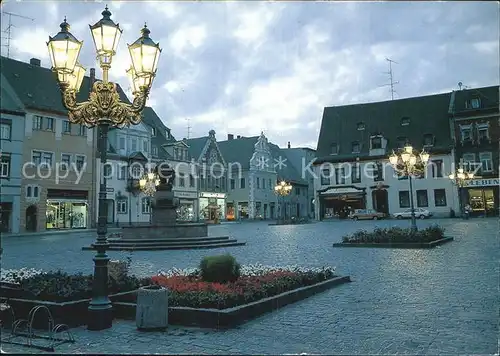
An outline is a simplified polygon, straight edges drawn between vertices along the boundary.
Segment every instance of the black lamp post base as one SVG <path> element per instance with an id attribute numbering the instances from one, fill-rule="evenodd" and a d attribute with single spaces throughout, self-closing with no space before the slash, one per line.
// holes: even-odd
<path id="1" fill-rule="evenodd" d="M 88 316 L 87 329 L 93 331 L 98 331 L 108 329 L 112 327 L 113 313 L 112 306 L 110 305 L 103 308 L 93 308 L 91 305 L 88 309 Z"/>

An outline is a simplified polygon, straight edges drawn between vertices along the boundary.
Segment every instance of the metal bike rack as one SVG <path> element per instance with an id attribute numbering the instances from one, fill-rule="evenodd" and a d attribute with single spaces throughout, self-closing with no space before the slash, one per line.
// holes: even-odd
<path id="1" fill-rule="evenodd" d="M 15 319 L 15 313 L 12 307 L 6 302 L 0 303 L 4 306 L 7 306 L 11 313 L 12 318 L 11 333 L 6 337 L 1 339 L 2 343 L 19 345 L 51 352 L 55 352 L 55 347 L 64 343 L 74 343 L 75 339 L 69 329 L 68 325 L 64 324 L 55 324 L 50 310 L 45 306 L 41 305 L 33 307 L 30 311 L 27 319 Z M 43 312 L 47 321 L 47 328 L 43 334 L 38 330 L 34 329 L 35 316 L 41 312 Z M 35 343 L 34 340 L 48 340 L 48 343 L 42 344 Z M 57 334 L 62 334 L 67 337 L 58 337 Z M 24 342 L 17 340 L 20 338 L 25 338 Z"/>

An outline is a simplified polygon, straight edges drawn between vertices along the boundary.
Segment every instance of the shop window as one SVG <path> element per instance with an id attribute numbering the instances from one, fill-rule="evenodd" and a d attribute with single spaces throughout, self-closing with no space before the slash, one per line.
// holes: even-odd
<path id="1" fill-rule="evenodd" d="M 434 189 L 434 196 L 435 206 L 438 207 L 443 207 L 447 205 L 446 197 L 446 193 L 445 189 Z"/>
<path id="2" fill-rule="evenodd" d="M 491 172 L 493 171 L 492 152 L 481 152 L 480 154 L 479 152 L 479 157 L 481 165 L 481 171 L 484 172 Z"/>
<path id="3" fill-rule="evenodd" d="M 56 228 L 59 229 L 63 228 L 70 229 L 87 228 L 87 203 L 83 201 L 69 201 L 47 200 L 46 221 L 46 229 L 52 229 Z"/>
<path id="4" fill-rule="evenodd" d="M 416 191 L 417 203 L 417 207 L 428 207 L 428 199 L 427 190 L 418 190 Z"/>
<path id="5" fill-rule="evenodd" d="M 2 122 L 0 125 L 0 139 L 5 140 L 11 140 L 11 123 L 10 120 L 7 124 L 7 122 Z"/>
<path id="6" fill-rule="evenodd" d="M 400 208 L 406 208 L 410 207 L 410 200 L 409 191 L 399 191 L 399 204 Z"/>
<path id="7" fill-rule="evenodd" d="M 352 165 L 351 172 L 351 179 L 352 183 L 360 183 L 361 181 L 361 172 L 359 163 L 355 163 Z"/>
<path id="8" fill-rule="evenodd" d="M 150 214 L 151 212 L 151 199 L 148 197 L 144 197 L 143 199 L 142 197 L 141 206 L 142 214 Z"/>
<path id="9" fill-rule="evenodd" d="M 71 132 L 71 124 L 68 120 L 64 120 L 63 123 L 63 127 L 62 132 L 66 134 L 70 134 Z"/>
<path id="10" fill-rule="evenodd" d="M 4 153 L 1 154 L 0 163 L 0 178 L 8 178 L 10 177 L 11 167 L 11 158 L 10 154 Z"/>
<path id="11" fill-rule="evenodd" d="M 126 214 L 128 211 L 128 201 L 125 199 L 119 199 L 117 202 L 117 213 L 120 214 Z"/>
<path id="12" fill-rule="evenodd" d="M 433 160 L 431 161 L 431 165 L 432 177 L 435 178 L 439 178 L 443 177 L 443 161 L 441 160 Z"/>
<path id="13" fill-rule="evenodd" d="M 321 185 L 330 185 L 330 170 L 328 169 L 323 169 L 321 172 Z"/>

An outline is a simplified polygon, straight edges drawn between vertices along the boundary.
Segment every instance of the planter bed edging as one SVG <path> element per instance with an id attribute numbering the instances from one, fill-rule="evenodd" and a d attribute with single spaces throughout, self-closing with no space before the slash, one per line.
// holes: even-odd
<path id="1" fill-rule="evenodd" d="M 334 243 L 332 247 L 345 247 L 374 248 L 396 248 L 419 249 L 429 249 L 452 241 L 455 239 L 452 237 L 447 237 L 427 243 Z"/>
<path id="2" fill-rule="evenodd" d="M 170 325 L 196 326 L 206 328 L 223 329 L 234 327 L 268 312 L 275 310 L 292 303 L 299 301 L 337 285 L 350 282 L 350 276 L 337 277 L 311 285 L 299 288 L 243 305 L 225 309 L 214 309 L 182 307 L 169 307 L 169 313 L 168 320 Z M 115 315 L 119 318 L 128 319 L 135 319 L 136 307 L 136 303 L 124 302 L 114 302 Z"/>

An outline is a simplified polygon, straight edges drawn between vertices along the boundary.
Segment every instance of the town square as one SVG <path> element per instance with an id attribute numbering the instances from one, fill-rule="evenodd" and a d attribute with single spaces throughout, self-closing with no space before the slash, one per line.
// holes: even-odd
<path id="1" fill-rule="evenodd" d="M 498 4 L 483 2 L 228 2 L 17 2 L 2 3 L 0 158 L 0 349 L 2 353 L 177 354 L 428 354 L 498 354 L 498 239 L 500 235 L 500 121 Z"/>

